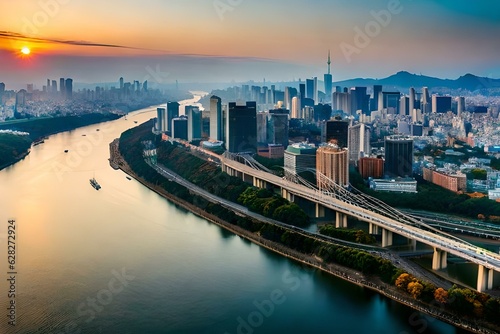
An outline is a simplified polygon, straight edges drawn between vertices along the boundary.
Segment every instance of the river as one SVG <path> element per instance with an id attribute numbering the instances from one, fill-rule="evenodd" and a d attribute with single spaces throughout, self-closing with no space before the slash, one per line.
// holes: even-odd
<path id="1" fill-rule="evenodd" d="M 114 170 L 108 165 L 109 143 L 127 129 L 155 117 L 156 107 L 131 113 L 124 119 L 85 127 L 51 136 L 44 143 L 33 148 L 25 159 L 0 172 L 0 231 L 1 255 L 0 306 L 3 313 L 0 318 L 0 333 L 319 333 L 462 333 L 458 329 L 435 319 L 421 316 L 412 310 L 370 291 L 286 259 L 226 231 L 174 205 L 134 180 L 128 180 L 123 172 Z M 16 219 L 16 265 L 15 298 L 8 297 L 7 242 L 7 225 L 10 218 Z M 8 325 L 9 303 L 15 299 L 16 327 Z M 103 188 L 98 191 L 91 187 L 89 180 L 94 175 Z M 191 104 L 196 100 L 185 100 L 182 104 Z"/>

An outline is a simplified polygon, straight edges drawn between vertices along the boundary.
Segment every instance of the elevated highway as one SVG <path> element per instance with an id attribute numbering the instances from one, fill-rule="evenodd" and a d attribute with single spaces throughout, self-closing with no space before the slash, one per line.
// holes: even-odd
<path id="1" fill-rule="evenodd" d="M 222 170 L 230 175 L 239 177 L 255 186 L 263 188 L 270 186 L 279 187 L 283 197 L 293 201 L 296 196 L 315 203 L 317 213 L 326 207 L 336 212 L 337 226 L 341 227 L 346 226 L 347 216 L 354 217 L 370 224 L 370 229 L 382 228 L 382 246 L 391 246 L 393 233 L 403 236 L 411 240 L 426 244 L 434 248 L 433 261 L 433 269 L 437 270 L 445 268 L 447 264 L 447 254 L 452 254 L 479 265 L 477 290 L 482 291 L 493 288 L 493 272 L 500 272 L 500 255 L 481 248 L 426 224 L 422 221 L 400 212 L 373 198 L 356 191 L 350 191 L 333 183 L 328 189 L 321 190 L 293 182 L 265 171 L 259 170 L 257 166 L 252 166 L 236 161 L 234 156 L 226 154 L 220 157 Z"/>

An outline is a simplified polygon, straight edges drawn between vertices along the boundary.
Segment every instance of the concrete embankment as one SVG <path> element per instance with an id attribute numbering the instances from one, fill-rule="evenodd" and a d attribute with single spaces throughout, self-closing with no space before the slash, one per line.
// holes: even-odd
<path id="1" fill-rule="evenodd" d="M 148 182 L 136 175 L 120 154 L 118 147 L 118 138 L 110 144 L 110 163 L 113 167 L 117 167 L 127 174 L 134 178 L 143 185 L 177 205 L 229 231 L 254 243 L 295 261 L 330 274 L 357 285 L 379 293 L 384 296 L 409 307 L 416 311 L 415 318 L 409 320 L 418 324 L 415 326 L 421 326 L 423 322 L 415 322 L 423 317 L 420 313 L 433 317 L 457 327 L 476 333 L 496 333 L 495 331 L 489 330 L 476 323 L 471 322 L 445 311 L 442 306 L 437 305 L 433 306 L 428 305 L 413 299 L 407 295 L 402 293 L 394 286 L 384 283 L 380 279 L 367 276 L 353 269 L 334 264 L 324 263 L 322 259 L 299 252 L 272 241 L 263 238 L 259 235 L 232 224 L 217 217 L 201 209 L 190 203 L 176 197 L 166 191 L 162 188 Z"/>

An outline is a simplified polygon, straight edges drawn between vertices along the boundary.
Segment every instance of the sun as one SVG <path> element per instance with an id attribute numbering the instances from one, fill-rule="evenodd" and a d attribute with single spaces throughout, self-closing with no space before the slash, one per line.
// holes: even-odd
<path id="1" fill-rule="evenodd" d="M 28 55 L 32 52 L 31 51 L 28 47 L 24 47 L 21 49 L 21 53 L 24 55 Z"/>

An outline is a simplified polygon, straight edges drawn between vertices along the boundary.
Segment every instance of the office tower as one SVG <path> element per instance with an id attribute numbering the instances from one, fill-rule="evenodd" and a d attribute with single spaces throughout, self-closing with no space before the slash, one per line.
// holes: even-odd
<path id="1" fill-rule="evenodd" d="M 401 115 L 409 115 L 409 98 L 405 96 L 401 96 L 400 100 L 399 113 Z"/>
<path id="2" fill-rule="evenodd" d="M 317 148 L 313 144 L 299 143 L 289 145 L 284 154 L 284 158 L 285 176 L 288 176 L 300 173 L 306 170 L 315 170 L 316 166 L 316 152 Z"/>
<path id="3" fill-rule="evenodd" d="M 383 178 L 384 172 L 384 160 L 380 158 L 368 157 L 363 157 L 359 159 L 358 166 L 359 171 L 363 179 L 367 179 L 371 177 L 377 179 Z"/>
<path id="4" fill-rule="evenodd" d="M 18 91 L 15 96 L 15 109 L 13 109 L 17 112 L 21 112 L 23 108 L 24 109 L 26 102 L 26 97 L 27 91 L 23 89 L 22 89 Z"/>
<path id="5" fill-rule="evenodd" d="M 297 119 L 298 118 L 302 118 L 301 111 L 301 100 L 298 96 L 292 98 L 291 114 L 291 118 Z"/>
<path id="6" fill-rule="evenodd" d="M 312 79 L 306 79 L 306 96 L 304 97 L 314 100 L 314 80 Z"/>
<path id="7" fill-rule="evenodd" d="M 260 144 L 266 144 L 268 143 L 267 138 L 267 129 L 268 113 L 266 112 L 258 112 L 256 116 L 257 126 L 257 143 Z"/>
<path id="8" fill-rule="evenodd" d="M 412 86 L 409 91 L 409 96 L 408 109 L 408 113 L 406 114 L 412 115 L 415 108 L 415 90 Z"/>
<path id="9" fill-rule="evenodd" d="M 432 94 L 432 113 L 445 113 L 452 110 L 452 98 L 449 96 L 438 96 L 434 94 L 433 96 Z"/>
<path id="10" fill-rule="evenodd" d="M 271 102 L 272 104 L 276 103 L 275 94 L 275 85 L 271 85 L 271 90 L 270 88 L 271 94 Z"/>
<path id="11" fill-rule="evenodd" d="M 60 78 L 59 81 L 59 89 L 62 97 L 63 96 L 64 98 L 66 89 L 65 86 L 65 80 L 64 78 Z"/>
<path id="12" fill-rule="evenodd" d="M 157 110 L 156 130 L 156 131 L 161 132 L 165 132 L 167 128 L 166 123 L 166 108 L 162 107 L 158 107 Z"/>
<path id="13" fill-rule="evenodd" d="M 119 79 L 119 83 L 120 91 L 123 91 L 124 85 L 124 81 L 123 77 L 120 77 Z"/>
<path id="14" fill-rule="evenodd" d="M 402 136 L 389 136 L 385 138 L 384 148 L 385 146 L 385 167 L 384 165 L 385 173 L 390 177 L 411 177 L 413 173 L 413 140 L 410 138 Z"/>
<path id="15" fill-rule="evenodd" d="M 291 101 L 290 90 L 291 87 L 286 86 L 285 88 L 284 95 L 284 105 L 285 109 L 290 109 L 291 105 Z"/>
<path id="16" fill-rule="evenodd" d="M 359 159 L 364 156 L 370 154 L 371 148 L 370 143 L 371 129 L 363 123 L 359 123 L 349 127 L 348 131 L 349 143 L 348 147 L 349 151 L 349 159 L 351 163 L 357 164 Z"/>
<path id="17" fill-rule="evenodd" d="M 172 135 L 171 133 L 172 138 L 174 138 L 184 140 L 188 140 L 188 119 L 184 116 L 180 116 L 182 117 L 173 118 L 172 121 Z"/>
<path id="18" fill-rule="evenodd" d="M 460 117 L 465 110 L 465 97 L 457 97 L 457 115 Z"/>
<path id="19" fill-rule="evenodd" d="M 340 147 L 340 148 L 344 148 L 348 147 L 348 141 L 349 125 L 348 121 L 343 121 L 339 119 L 334 120 L 330 120 L 325 122 L 322 130 L 322 142 L 330 143 L 330 142 L 334 141 L 336 145 Z"/>
<path id="20" fill-rule="evenodd" d="M 210 99 L 210 139 L 217 141 L 224 141 L 223 133 L 224 129 L 223 116 L 221 102 L 221 98 L 214 95 Z"/>
<path id="21" fill-rule="evenodd" d="M 422 90 L 422 98 L 421 107 L 422 113 L 426 114 L 431 112 L 431 103 L 428 87 L 423 87 Z"/>
<path id="22" fill-rule="evenodd" d="M 146 92 L 148 91 L 148 82 L 146 79 L 143 84 L 143 91 Z"/>
<path id="23" fill-rule="evenodd" d="M 185 106 L 185 114 L 188 120 L 188 128 L 187 141 L 191 141 L 202 138 L 202 113 L 199 108 L 200 107 L 194 106 Z"/>
<path id="24" fill-rule="evenodd" d="M 361 111 L 361 114 L 366 115 L 370 114 L 369 113 L 369 95 L 367 95 L 367 88 L 365 87 L 356 87 L 352 89 L 350 94 L 351 96 L 350 100 L 351 104 L 351 114 L 358 112 L 356 111 Z"/>
<path id="25" fill-rule="evenodd" d="M 383 102 L 383 108 L 381 109 L 387 109 L 388 114 L 399 114 L 400 101 L 401 93 L 399 92 L 382 92 Z"/>
<path id="26" fill-rule="evenodd" d="M 329 182 L 322 177 L 325 176 L 332 181 L 339 185 L 346 187 L 349 185 L 349 160 L 347 148 L 340 148 L 334 144 L 329 144 L 319 148 L 316 153 L 317 186 L 321 190 L 330 188 Z"/>
<path id="27" fill-rule="evenodd" d="M 337 111 L 341 111 L 347 114 L 351 114 L 350 95 L 347 93 L 339 92 L 335 92 L 333 93 L 332 94 L 332 110 L 333 112 Z"/>
<path id="28" fill-rule="evenodd" d="M 47 79 L 46 91 L 49 93 L 50 92 L 52 92 L 51 84 L 51 80 L 49 79 Z"/>
<path id="29" fill-rule="evenodd" d="M 172 120 L 179 117 L 179 106 L 180 106 L 178 102 L 168 102 L 167 104 L 166 119 L 166 124 L 167 128 L 163 131 L 167 131 L 171 136 L 172 134 Z"/>
<path id="30" fill-rule="evenodd" d="M 371 100 L 370 111 L 378 111 L 383 109 L 384 108 L 379 108 L 380 93 L 382 92 L 382 85 L 374 85 L 373 88 L 373 99 Z"/>
<path id="31" fill-rule="evenodd" d="M 269 111 L 267 118 L 267 143 L 272 144 L 280 144 L 286 149 L 288 145 L 289 141 L 288 137 L 289 127 L 288 113 L 284 112 L 280 112 L 280 110 Z"/>
<path id="32" fill-rule="evenodd" d="M 51 85 L 51 91 L 55 93 L 57 93 L 57 82 L 56 80 L 52 80 Z"/>
<path id="33" fill-rule="evenodd" d="M 65 81 L 65 92 L 66 92 L 65 96 L 67 99 L 71 99 L 72 98 L 73 84 L 73 80 L 71 78 L 67 78 Z"/>
<path id="34" fill-rule="evenodd" d="M 314 77 L 313 80 L 313 99 L 315 104 L 317 104 L 319 103 L 318 92 L 318 88 L 317 77 Z"/>
<path id="35" fill-rule="evenodd" d="M 307 97 L 306 94 L 306 84 L 300 83 L 299 86 L 300 98 L 303 99 Z"/>
<path id="36" fill-rule="evenodd" d="M 331 64 L 330 51 L 328 53 L 328 59 L 327 63 L 328 67 L 328 71 L 327 74 L 324 75 L 324 84 L 325 88 L 326 102 L 331 102 L 332 94 L 333 79 L 331 73 L 330 68 Z"/>
<path id="37" fill-rule="evenodd" d="M 257 152 L 257 119 L 256 102 L 248 102 L 244 105 L 240 105 L 234 102 L 230 102 L 228 106 L 228 113 L 226 121 L 227 126 L 226 127 L 227 132 L 226 137 L 226 146 L 229 152 L 236 153 L 246 152 L 255 153 Z"/>
<path id="38" fill-rule="evenodd" d="M 4 93 L 5 91 L 5 83 L 1 82 L 0 83 L 0 93 Z"/>

